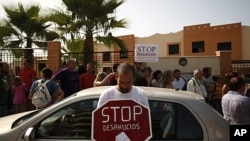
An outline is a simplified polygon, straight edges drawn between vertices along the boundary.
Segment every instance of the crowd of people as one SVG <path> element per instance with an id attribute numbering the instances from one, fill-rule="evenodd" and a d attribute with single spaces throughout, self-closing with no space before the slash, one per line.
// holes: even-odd
<path id="1" fill-rule="evenodd" d="M 141 62 L 134 62 L 132 65 L 134 69 L 132 72 L 136 76 L 132 82 L 133 86 L 159 87 L 163 88 L 187 91 L 197 93 L 204 97 L 206 103 L 212 107 L 225 117 L 226 120 L 231 124 L 250 124 L 250 111 L 248 107 L 250 106 L 250 89 L 246 90 L 246 84 L 243 76 L 236 72 L 231 72 L 221 75 L 212 75 L 212 68 L 208 67 L 193 70 L 193 75 L 191 79 L 187 80 L 181 76 L 181 70 L 177 69 L 171 70 L 161 70 L 157 69 L 153 71 L 150 66 L 148 66 Z M 71 58 L 64 62 L 64 67 L 59 69 L 53 74 L 51 68 L 44 68 L 41 72 L 41 78 L 43 81 L 50 80 L 46 85 L 52 98 L 51 104 L 55 103 L 72 94 L 80 90 L 95 87 L 109 85 L 118 85 L 117 80 L 122 79 L 118 77 L 117 70 L 121 64 L 115 63 L 112 68 L 110 67 L 103 67 L 102 72 L 96 72 L 95 66 L 89 62 L 86 66 L 79 66 L 78 68 L 75 60 Z M 36 73 L 32 65 L 32 60 L 24 60 L 24 65 L 16 75 L 13 73 L 6 62 L 0 62 L 0 109 L 1 113 L 0 117 L 6 115 L 35 109 L 31 102 L 32 97 L 38 84 Z M 126 70 L 127 66 L 122 65 L 121 67 Z M 126 90 L 121 88 L 120 87 L 121 92 Z M 123 78 L 125 80 L 128 78 Z"/>

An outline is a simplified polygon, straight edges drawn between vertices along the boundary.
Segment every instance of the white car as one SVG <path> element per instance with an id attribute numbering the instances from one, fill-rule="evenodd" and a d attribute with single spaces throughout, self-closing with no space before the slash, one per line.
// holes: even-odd
<path id="1" fill-rule="evenodd" d="M 8 116 L 0 118 L 0 141 L 6 141 L 54 141 L 65 140 L 69 141 L 82 140 L 91 140 L 91 130 L 92 112 L 96 107 L 101 92 L 110 86 L 105 86 L 101 87 L 96 87 L 80 91 L 65 99 L 60 102 L 49 107 L 43 110 L 32 111 Z M 152 137 L 150 140 L 179 140 L 186 141 L 184 140 L 209 141 L 229 141 L 229 125 L 219 113 L 215 111 L 212 107 L 205 103 L 203 97 L 197 94 L 185 91 L 178 91 L 170 89 L 149 87 L 140 87 L 146 91 L 149 101 L 151 117 Z M 166 131 L 166 126 L 169 129 Z"/>

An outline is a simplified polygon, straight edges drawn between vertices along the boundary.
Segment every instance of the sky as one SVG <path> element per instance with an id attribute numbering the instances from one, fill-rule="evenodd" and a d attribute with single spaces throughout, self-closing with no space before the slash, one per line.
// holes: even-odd
<path id="1" fill-rule="evenodd" d="M 183 27 L 193 25 L 208 23 L 212 26 L 241 22 L 245 26 L 250 26 L 250 0 L 125 0 L 125 3 L 118 7 L 116 14 L 117 18 L 121 19 L 125 18 L 129 23 L 127 29 L 117 29 L 112 32 L 114 36 L 120 36 L 124 35 L 133 34 L 137 37 L 147 37 L 157 33 L 162 34 L 174 33 L 183 30 Z M 39 4 L 43 9 L 52 8 L 61 8 L 61 0 L 0 0 L 0 19 L 4 18 L 4 11 L 2 5 L 17 5 L 18 2 L 22 2 L 24 6 L 32 4 Z"/>

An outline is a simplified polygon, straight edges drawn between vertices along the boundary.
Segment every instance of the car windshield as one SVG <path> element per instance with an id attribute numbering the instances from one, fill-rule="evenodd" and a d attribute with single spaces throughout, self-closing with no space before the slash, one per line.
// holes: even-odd
<path id="1" fill-rule="evenodd" d="M 19 125 L 23 123 L 25 121 L 29 119 L 41 111 L 42 110 L 36 110 L 32 112 L 23 116 L 18 119 L 13 123 L 12 128 L 14 128 Z"/>

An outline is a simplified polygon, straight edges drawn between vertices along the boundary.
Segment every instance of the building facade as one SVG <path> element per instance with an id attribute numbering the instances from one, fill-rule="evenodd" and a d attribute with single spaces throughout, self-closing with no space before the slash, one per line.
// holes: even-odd
<path id="1" fill-rule="evenodd" d="M 159 45 L 159 63 L 147 63 L 151 66 L 156 69 L 166 70 L 167 69 L 173 69 L 177 68 L 183 70 L 183 72 L 188 73 L 192 72 L 192 70 L 206 66 L 212 67 L 215 74 L 221 73 L 221 68 L 223 64 L 228 65 L 227 63 L 221 63 L 219 58 L 220 54 L 219 52 L 230 52 L 231 56 L 231 60 L 250 60 L 250 56 L 246 53 L 250 51 L 250 40 L 247 39 L 250 37 L 250 26 L 242 26 L 240 22 L 238 23 L 233 23 L 221 25 L 211 26 L 210 23 L 196 25 L 186 26 L 183 27 L 183 30 L 175 33 L 163 34 L 155 34 L 151 36 L 147 37 L 134 37 L 134 35 L 119 36 L 120 39 L 124 40 L 129 50 L 134 51 L 135 44 L 155 44 Z M 181 58 L 184 57 L 187 61 L 187 65 L 184 66 L 179 64 Z M 117 50 L 120 48 L 116 47 L 114 48 Z"/>

